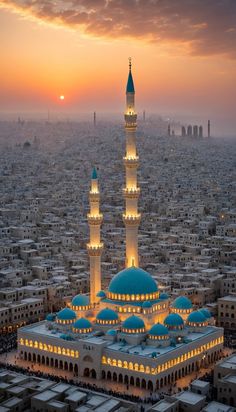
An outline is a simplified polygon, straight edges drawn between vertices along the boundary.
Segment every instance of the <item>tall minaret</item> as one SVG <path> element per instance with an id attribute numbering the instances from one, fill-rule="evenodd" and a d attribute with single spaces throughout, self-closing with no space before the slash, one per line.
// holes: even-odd
<path id="1" fill-rule="evenodd" d="M 89 194 L 90 206 L 90 213 L 87 215 L 90 228 L 90 241 L 87 245 L 87 248 L 90 259 L 90 303 L 94 304 L 98 301 L 97 294 L 101 289 L 101 256 L 103 248 L 103 243 L 101 243 L 100 234 L 100 227 L 102 223 L 103 216 L 100 212 L 99 204 L 100 198 L 97 173 L 96 169 L 94 168 L 92 173 L 91 182 L 91 189 Z"/>
<path id="2" fill-rule="evenodd" d="M 126 209 L 123 218 L 126 228 L 126 267 L 134 266 L 138 267 L 139 263 L 138 252 L 138 229 L 141 217 L 141 216 L 138 212 L 138 198 L 140 194 L 140 190 L 137 186 L 137 170 L 139 158 L 137 154 L 136 145 L 136 141 L 137 115 L 135 111 L 135 92 L 131 69 L 131 59 L 129 59 L 129 72 L 126 93 L 126 109 L 124 117 L 125 119 L 126 145 L 126 154 L 124 158 L 124 161 L 126 173 L 126 186 L 123 190 L 126 204 Z"/>

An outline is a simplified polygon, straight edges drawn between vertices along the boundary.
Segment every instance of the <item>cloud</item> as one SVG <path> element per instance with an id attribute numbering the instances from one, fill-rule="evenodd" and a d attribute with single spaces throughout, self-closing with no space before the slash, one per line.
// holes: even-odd
<path id="1" fill-rule="evenodd" d="M 93 36 L 113 39 L 118 38 L 128 38 L 147 41 L 159 44 L 171 43 L 181 45 L 193 55 L 206 55 L 223 54 L 236 59 L 236 0 L 68 0 L 64 1 L 60 0 L 0 0 L 0 6 L 12 8 L 23 14 L 32 16 L 44 21 L 73 28 Z"/>

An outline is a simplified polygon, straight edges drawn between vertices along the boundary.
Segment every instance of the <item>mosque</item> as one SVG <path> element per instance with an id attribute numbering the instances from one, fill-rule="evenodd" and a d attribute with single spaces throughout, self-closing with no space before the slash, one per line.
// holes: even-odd
<path id="1" fill-rule="evenodd" d="M 135 91 L 130 60 L 126 94 L 125 124 L 126 142 L 126 152 L 123 160 L 126 172 L 126 183 L 123 193 L 125 201 L 125 211 L 123 218 L 126 230 L 126 268 L 113 277 L 106 291 L 101 290 L 101 258 L 103 247 L 100 237 L 100 230 L 103 218 L 99 208 L 100 198 L 97 170 L 93 170 L 91 180 L 91 189 L 89 193 L 90 209 L 88 220 L 90 231 L 90 241 L 87 246 L 90 262 L 90 296 L 79 294 L 72 299 L 69 307 L 64 308 L 55 314 L 48 314 L 44 321 L 22 327 L 18 331 L 18 351 L 21 358 L 40 365 L 44 364 L 57 369 L 69 370 L 78 376 L 106 380 L 111 380 L 152 390 L 156 390 L 183 377 L 220 358 L 223 346 L 223 329 L 215 326 L 214 319 L 209 311 L 203 308 L 195 309 L 187 297 L 181 295 L 172 302 L 167 294 L 159 292 L 157 284 L 150 274 L 139 267 L 138 244 L 138 229 L 141 218 L 138 208 L 138 200 L 140 193 L 137 180 L 137 170 L 139 161 L 136 146 L 137 115 L 135 111 Z"/>

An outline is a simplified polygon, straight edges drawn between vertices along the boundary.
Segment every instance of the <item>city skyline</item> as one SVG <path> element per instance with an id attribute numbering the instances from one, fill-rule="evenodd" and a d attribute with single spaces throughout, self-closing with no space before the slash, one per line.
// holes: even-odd
<path id="1" fill-rule="evenodd" d="M 66 2 L 60 1 L 52 2 L 0 1 L 0 18 L 2 37 L 2 65 L 0 79 L 3 86 L 0 101 L 1 119 L 7 112 L 46 112 L 48 109 L 65 114 L 96 111 L 123 112 L 123 102 L 120 84 L 125 84 L 126 80 L 124 73 L 128 57 L 132 56 L 135 67 L 135 79 L 138 83 L 139 104 L 137 109 L 172 117 L 183 122 L 189 122 L 200 119 L 204 125 L 208 118 L 212 118 L 213 134 L 217 136 L 235 135 L 235 122 L 234 115 L 235 99 L 234 86 L 236 78 L 235 42 L 236 38 L 235 19 L 236 8 L 233 1 L 218 1 L 216 5 L 212 0 L 201 2 L 192 1 L 164 2 L 117 2 L 89 1 Z"/>

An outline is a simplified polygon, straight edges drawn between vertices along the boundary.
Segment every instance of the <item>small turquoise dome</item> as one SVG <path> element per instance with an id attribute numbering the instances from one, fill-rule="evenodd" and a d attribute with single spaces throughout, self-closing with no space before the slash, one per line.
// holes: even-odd
<path id="1" fill-rule="evenodd" d="M 110 336 L 116 336 L 117 332 L 116 330 L 112 329 L 109 330 L 105 333 Z"/>
<path id="2" fill-rule="evenodd" d="M 74 311 L 72 309 L 68 308 L 65 308 L 63 309 L 57 313 L 57 319 L 62 320 L 71 320 L 76 319 L 76 315 Z"/>
<path id="3" fill-rule="evenodd" d="M 169 295 L 166 293 L 161 293 L 160 295 L 160 299 L 164 300 L 169 298 Z"/>
<path id="4" fill-rule="evenodd" d="M 200 312 L 204 315 L 206 319 L 210 319 L 212 316 L 212 315 L 208 309 L 204 308 L 200 309 L 199 312 Z"/>
<path id="5" fill-rule="evenodd" d="M 181 310 L 191 309 L 192 307 L 192 302 L 185 296 L 179 296 L 173 301 L 172 306 L 173 308 Z"/>
<path id="6" fill-rule="evenodd" d="M 181 316 L 177 314 L 173 313 L 171 313 L 165 318 L 164 323 L 167 327 L 171 327 L 182 326 L 184 325 L 184 322 Z"/>
<path id="7" fill-rule="evenodd" d="M 166 326 L 163 325 L 159 323 L 158 323 L 154 325 L 153 325 L 151 329 L 149 331 L 149 335 L 158 336 L 164 336 L 169 334 L 169 332 Z"/>
<path id="8" fill-rule="evenodd" d="M 125 269 L 121 271 L 115 276 L 113 278 L 110 283 L 108 291 L 115 294 L 132 295 L 136 295 L 149 294 L 157 292 L 158 288 L 156 283 L 150 274 L 142 269 L 133 266 Z"/>
<path id="9" fill-rule="evenodd" d="M 73 325 L 73 328 L 78 329 L 88 329 L 92 328 L 92 326 L 91 322 L 87 319 L 83 318 L 78 318 L 80 319 L 77 319 Z"/>
<path id="10" fill-rule="evenodd" d="M 125 320 L 122 325 L 122 329 L 128 329 L 132 330 L 137 329 L 141 329 L 145 328 L 145 326 L 144 322 L 140 317 L 133 315 L 132 315 Z"/>
<path id="11" fill-rule="evenodd" d="M 192 323 L 204 323 L 206 322 L 206 318 L 202 312 L 198 311 L 193 311 L 195 312 L 190 313 L 187 319 L 187 322 Z"/>
<path id="12" fill-rule="evenodd" d="M 55 320 L 56 316 L 56 314 L 50 313 L 46 316 L 46 320 L 51 322 Z"/>
<path id="13" fill-rule="evenodd" d="M 89 304 L 89 297 L 87 295 L 79 294 L 75 296 L 72 300 L 72 307 L 76 307 L 89 306 L 90 302 Z"/>
<path id="14" fill-rule="evenodd" d="M 149 301 L 145 301 L 142 305 L 143 308 L 151 308 L 152 306 L 151 302 Z"/>
<path id="15" fill-rule="evenodd" d="M 102 321 L 118 321 L 118 314 L 113 310 L 108 308 L 104 308 L 97 314 L 96 319 Z"/>
<path id="16" fill-rule="evenodd" d="M 96 296 L 100 298 L 105 298 L 106 297 L 106 293 L 105 292 L 101 290 L 101 291 L 98 292 Z"/>
<path id="17" fill-rule="evenodd" d="M 60 338 L 68 341 L 74 340 L 71 336 L 66 334 L 62 334 L 61 336 L 60 334 Z"/>

